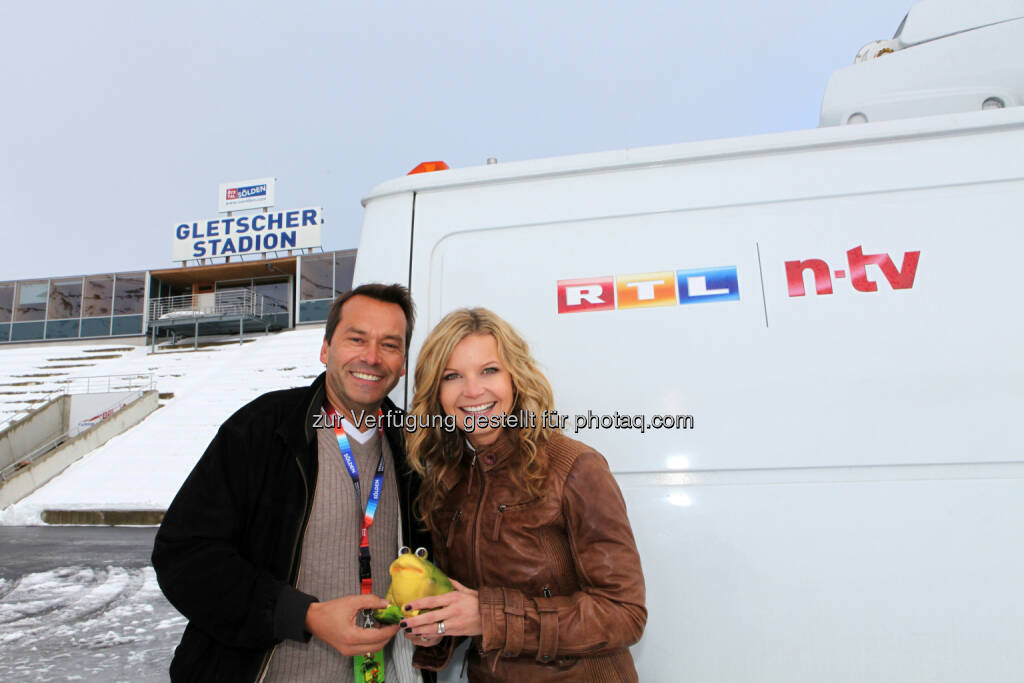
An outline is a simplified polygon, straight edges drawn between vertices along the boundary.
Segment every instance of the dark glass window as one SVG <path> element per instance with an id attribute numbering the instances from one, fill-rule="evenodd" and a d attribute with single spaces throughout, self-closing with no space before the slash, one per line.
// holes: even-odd
<path id="1" fill-rule="evenodd" d="M 11 284 L 0 285 L 0 322 L 6 323 L 11 321 L 12 316 L 15 286 Z"/>
<path id="2" fill-rule="evenodd" d="M 331 300 L 319 300 L 321 301 L 304 302 L 300 302 L 299 321 L 303 323 L 314 322 L 321 322 L 326 320 L 330 309 Z"/>
<path id="3" fill-rule="evenodd" d="M 10 341 L 31 341 L 43 339 L 45 323 L 42 321 L 34 322 L 14 323 L 11 327 Z"/>
<path id="4" fill-rule="evenodd" d="M 86 277 L 84 286 L 83 301 L 83 317 L 110 316 L 113 291 L 113 276 Z"/>
<path id="5" fill-rule="evenodd" d="M 59 280 L 51 282 L 49 296 L 49 306 L 47 316 L 51 320 L 76 318 L 80 317 L 81 308 L 82 278 L 70 280 Z M 77 336 L 77 332 L 72 336 Z M 63 334 L 60 336 L 69 336 Z M 48 331 L 47 336 L 50 336 Z"/>
<path id="6" fill-rule="evenodd" d="M 301 257 L 301 300 L 333 299 L 333 257 L 330 253 L 325 255 L 306 256 Z"/>
<path id="7" fill-rule="evenodd" d="M 215 290 L 218 291 L 232 289 L 249 289 L 252 285 L 252 280 L 250 279 L 241 280 L 219 281 L 215 282 Z"/>
<path id="8" fill-rule="evenodd" d="M 114 315 L 130 314 L 142 314 L 145 288 L 144 287 L 144 273 L 118 273 L 115 280 Z"/>
<path id="9" fill-rule="evenodd" d="M 257 296 L 263 295 L 264 299 L 264 307 L 265 311 L 270 313 L 285 312 L 289 311 L 288 300 L 288 284 L 286 280 L 279 282 L 256 282 L 253 288 Z"/>
<path id="10" fill-rule="evenodd" d="M 66 338 L 73 338 L 79 336 L 79 319 L 75 319 L 55 320 L 51 319 L 46 322 L 45 336 L 47 339 Z"/>
<path id="11" fill-rule="evenodd" d="M 142 323 L 143 319 L 142 315 L 128 315 L 130 316 L 113 317 L 111 334 L 116 335 L 142 334 Z"/>
<path id="12" fill-rule="evenodd" d="M 32 321 L 40 321 L 45 319 L 48 288 L 47 282 L 18 282 L 17 305 L 14 311 L 14 318 L 15 322 Z"/>
<path id="13" fill-rule="evenodd" d="M 111 334 L 111 317 L 95 317 L 93 318 L 85 318 L 82 320 L 80 333 L 80 337 L 107 336 Z"/>
<path id="14" fill-rule="evenodd" d="M 335 254 L 335 276 L 334 284 L 335 296 L 348 291 L 352 288 L 352 284 L 355 264 L 355 254 Z"/>

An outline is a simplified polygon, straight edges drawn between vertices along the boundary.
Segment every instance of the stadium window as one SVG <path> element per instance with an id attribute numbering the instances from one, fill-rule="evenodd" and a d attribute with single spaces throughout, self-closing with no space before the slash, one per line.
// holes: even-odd
<path id="1" fill-rule="evenodd" d="M 256 294 L 264 297 L 264 305 L 267 311 L 276 313 L 288 311 L 288 283 L 285 279 L 284 281 L 264 282 L 255 282 L 253 288 Z"/>
<path id="2" fill-rule="evenodd" d="M 81 323 L 80 334 L 81 337 L 107 336 L 111 334 L 111 317 L 101 317 L 83 318 Z"/>
<path id="3" fill-rule="evenodd" d="M 144 273 L 120 273 L 115 275 L 114 299 L 114 315 L 141 314 L 143 309 L 144 289 Z"/>
<path id="4" fill-rule="evenodd" d="M 5 284 L 0 286 L 0 323 L 9 323 L 12 318 L 14 295 L 14 284 Z"/>
<path id="5" fill-rule="evenodd" d="M 35 321 L 45 320 L 48 285 L 46 281 L 38 282 L 18 282 L 17 305 L 13 312 L 14 322 Z"/>
<path id="6" fill-rule="evenodd" d="M 301 257 L 301 300 L 333 299 L 333 255 L 327 254 L 325 255 L 305 256 Z"/>
<path id="7" fill-rule="evenodd" d="M 244 279 L 240 280 L 218 281 L 215 284 L 216 291 L 235 289 L 248 289 L 252 287 L 252 279 Z"/>
<path id="8" fill-rule="evenodd" d="M 113 292 L 113 276 L 95 276 L 85 278 L 83 298 L 83 318 L 109 316 L 111 312 L 111 308 Z"/>
<path id="9" fill-rule="evenodd" d="M 80 317 L 82 298 L 82 278 L 51 281 L 49 296 L 49 306 L 47 316 L 49 320 L 76 318 Z"/>
<path id="10" fill-rule="evenodd" d="M 349 291 L 352 287 L 355 262 L 355 253 L 335 253 L 334 295 L 336 296 Z"/>

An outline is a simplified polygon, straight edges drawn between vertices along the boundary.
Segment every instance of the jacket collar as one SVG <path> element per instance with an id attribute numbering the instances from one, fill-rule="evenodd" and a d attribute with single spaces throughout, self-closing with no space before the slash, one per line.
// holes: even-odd
<path id="1" fill-rule="evenodd" d="M 516 440 L 506 427 L 500 432 L 495 442 L 476 451 L 477 461 L 483 471 L 488 472 L 501 466 L 507 462 L 517 450 Z"/>
<path id="2" fill-rule="evenodd" d="M 475 469 L 479 466 L 482 472 L 489 472 L 501 467 L 513 458 L 518 449 L 516 439 L 505 429 L 499 434 L 498 438 L 494 443 L 480 449 L 474 449 L 466 439 L 463 449 L 462 459 L 459 466 L 450 469 L 442 475 L 441 481 L 450 492 L 464 477 L 468 477 L 471 485 Z"/>
<path id="3" fill-rule="evenodd" d="M 303 428 L 303 434 L 305 442 L 307 446 L 316 439 L 316 431 L 313 426 L 317 417 L 320 413 L 326 401 L 325 379 L 326 372 L 320 374 L 311 386 L 306 398 L 304 407 Z"/>
<path id="4" fill-rule="evenodd" d="M 276 431 L 292 448 L 303 450 L 315 441 L 316 435 L 313 425 L 317 415 L 325 399 L 325 373 L 321 373 L 307 389 L 301 400 L 297 402 L 287 417 L 278 424 Z"/>
<path id="5" fill-rule="evenodd" d="M 297 406 L 290 419 L 280 425 L 278 430 L 285 439 L 300 449 L 307 450 L 316 442 L 316 430 L 314 426 L 323 406 L 326 402 L 325 373 L 321 373 L 309 387 L 302 401 Z M 404 434 L 401 426 L 404 412 L 393 403 L 389 398 L 385 397 L 380 407 L 386 418 L 384 431 L 400 474 L 404 474 L 408 469 L 404 455 Z"/>

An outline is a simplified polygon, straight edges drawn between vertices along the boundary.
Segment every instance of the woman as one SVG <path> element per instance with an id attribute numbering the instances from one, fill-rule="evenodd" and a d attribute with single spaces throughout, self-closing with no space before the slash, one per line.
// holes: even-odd
<path id="1" fill-rule="evenodd" d="M 432 533 L 435 561 L 454 580 L 455 592 L 411 602 L 408 609 L 433 609 L 403 622 L 406 637 L 418 645 L 415 665 L 436 671 L 446 666 L 456 639 L 440 635 L 473 637 L 467 654 L 470 681 L 637 681 L 637 676 L 628 647 L 640 639 L 646 620 L 644 585 L 639 558 L 621 494 L 602 456 L 581 443 L 564 436 L 544 419 L 555 409 L 551 387 L 536 365 L 525 342 L 504 320 L 484 308 L 456 310 L 445 317 L 430 334 L 421 349 L 415 375 L 416 389 L 411 411 L 420 426 L 407 440 L 409 462 L 424 477 L 417 503 L 422 518 Z M 445 429 L 454 420 L 459 430 Z"/>

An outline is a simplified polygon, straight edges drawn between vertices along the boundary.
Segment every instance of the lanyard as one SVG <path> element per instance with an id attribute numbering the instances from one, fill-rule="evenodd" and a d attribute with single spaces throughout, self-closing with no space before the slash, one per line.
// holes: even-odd
<path id="1" fill-rule="evenodd" d="M 361 594 L 368 594 L 372 593 L 372 575 L 368 531 L 373 522 L 383 488 L 383 476 L 385 464 L 383 454 L 383 443 L 379 441 L 379 457 L 365 511 L 361 518 L 359 550 L 359 574 Z M 342 417 L 334 407 L 329 404 L 326 407 L 329 423 L 333 425 L 335 433 L 345 466 L 353 480 L 357 510 L 361 503 L 361 491 L 358 468 L 347 436 L 341 423 Z M 371 654 L 371 656 L 358 655 L 353 658 L 355 679 L 357 683 L 383 682 L 385 677 L 383 654 L 382 650 Z M 378 439 L 384 439 L 382 428 L 382 412 L 378 410 Z"/>

